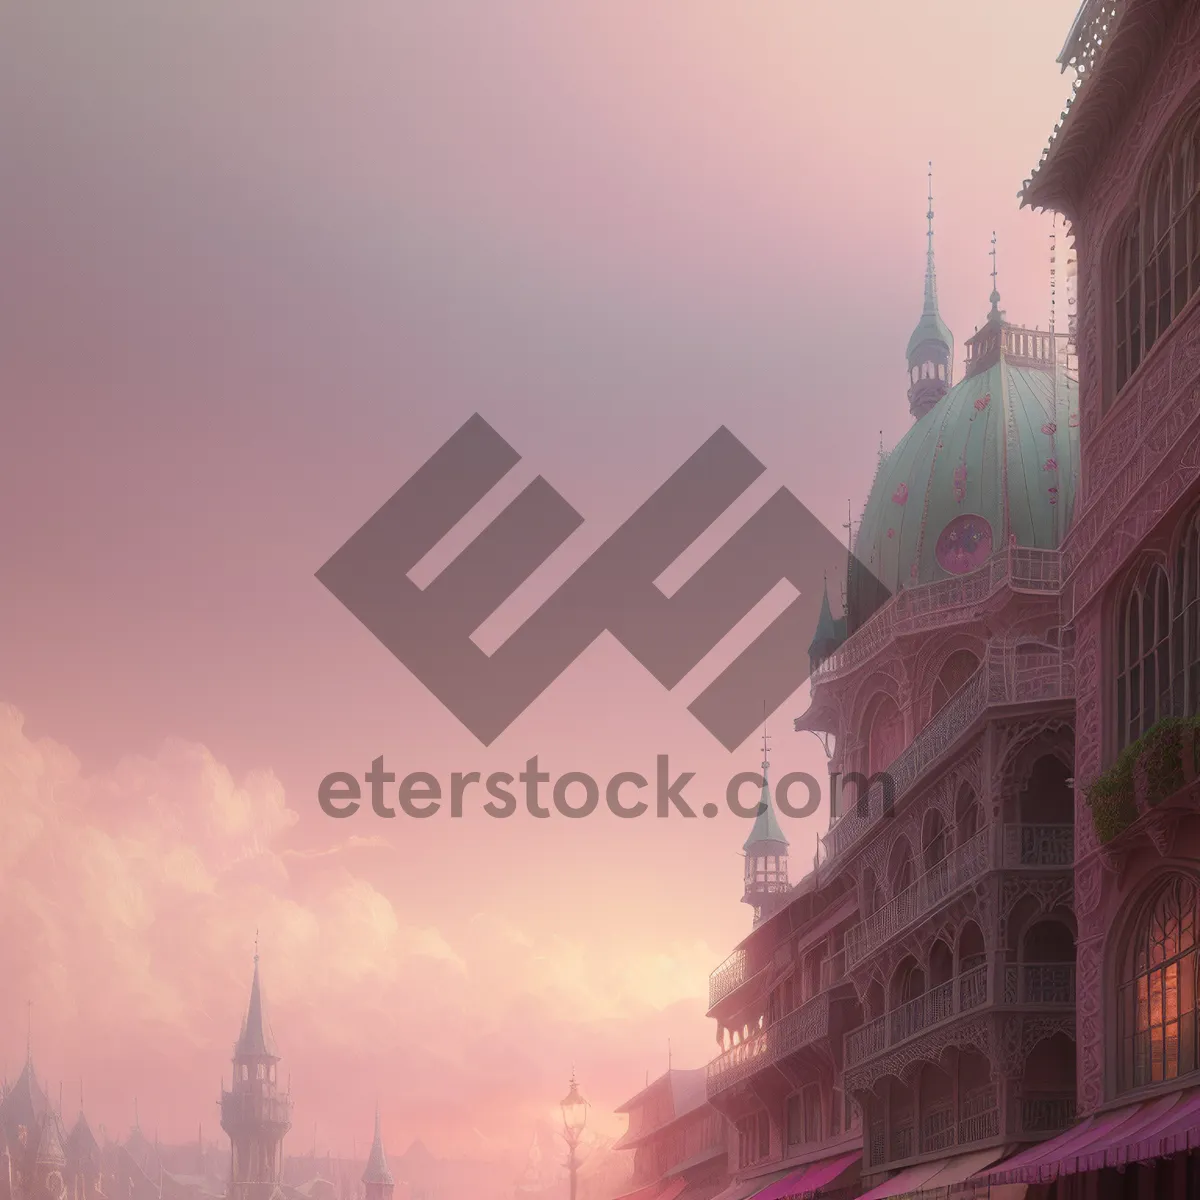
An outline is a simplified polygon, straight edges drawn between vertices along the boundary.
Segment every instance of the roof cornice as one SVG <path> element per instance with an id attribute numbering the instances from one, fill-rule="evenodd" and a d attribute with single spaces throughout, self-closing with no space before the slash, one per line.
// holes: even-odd
<path id="1" fill-rule="evenodd" d="M 1071 66 L 1077 73 L 1072 92 L 1040 160 L 1020 193 L 1021 205 L 1060 212 L 1072 219 L 1078 215 L 1079 202 L 1105 146 L 1112 140 L 1132 109 L 1132 100 L 1146 72 L 1161 49 L 1167 33 L 1186 0 L 1085 0 L 1059 59 L 1065 69 Z"/>

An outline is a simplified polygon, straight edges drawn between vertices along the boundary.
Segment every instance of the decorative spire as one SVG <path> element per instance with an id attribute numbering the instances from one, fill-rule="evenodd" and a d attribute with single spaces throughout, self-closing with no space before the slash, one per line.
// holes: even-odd
<path id="1" fill-rule="evenodd" d="M 936 315 L 938 311 L 934 249 L 934 234 L 933 225 L 934 213 L 932 191 L 932 161 L 928 163 L 927 256 L 923 313 Z"/>
<path id="2" fill-rule="evenodd" d="M 772 802 L 768 776 L 769 770 L 769 738 L 764 719 L 763 739 L 762 782 L 762 791 L 755 822 L 743 848 L 748 853 L 764 844 L 774 844 L 786 849 L 788 842 L 778 822 Z"/>
<path id="3" fill-rule="evenodd" d="M 253 977 L 250 998 L 246 1016 L 236 1048 L 236 1055 L 251 1057 L 274 1057 L 274 1051 L 268 1036 L 264 1017 L 259 974 L 259 959 L 256 933 Z"/>
<path id="4" fill-rule="evenodd" d="M 395 1181 L 387 1163 L 382 1140 L 380 1111 L 377 1101 L 375 1111 L 374 1136 L 362 1181 L 367 1185 L 376 1185 L 393 1186 Z"/>
<path id="5" fill-rule="evenodd" d="M 1003 320 L 1004 314 L 999 307 L 1000 295 L 998 290 L 997 251 L 997 239 L 995 231 L 992 232 L 990 256 L 992 260 L 991 274 L 993 287 L 990 297 L 991 307 L 988 318 L 989 322 L 998 322 Z"/>
<path id="6" fill-rule="evenodd" d="M 906 351 L 909 373 L 909 404 L 912 415 L 918 419 L 931 409 L 948 389 L 952 381 L 953 335 L 942 319 L 938 308 L 934 246 L 932 180 L 932 165 L 930 161 L 927 179 L 927 243 L 923 309 L 919 320 L 910 337 Z"/>

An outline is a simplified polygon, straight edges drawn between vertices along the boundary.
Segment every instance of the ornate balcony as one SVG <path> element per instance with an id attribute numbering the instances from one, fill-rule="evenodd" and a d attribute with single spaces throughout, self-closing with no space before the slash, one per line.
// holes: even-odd
<path id="1" fill-rule="evenodd" d="M 708 1064 L 706 1078 L 707 1093 L 710 1098 L 739 1084 L 791 1054 L 826 1037 L 829 1031 L 830 998 L 828 993 L 823 992 L 783 1017 L 717 1057 Z"/>
<path id="2" fill-rule="evenodd" d="M 1069 1127 L 1074 1123 L 1076 1115 L 1076 1099 L 1073 1092 L 1064 1091 L 1053 1093 L 1033 1093 L 1021 1095 L 1015 1098 L 1017 1125 L 1015 1132 L 1033 1136 L 1055 1133 Z"/>
<path id="3" fill-rule="evenodd" d="M 1075 967 L 1074 963 L 1052 964 L 1033 963 L 1025 964 L 1000 963 L 993 967 L 984 961 L 965 971 L 956 978 L 936 985 L 923 994 L 848 1033 L 845 1038 L 845 1064 L 847 1068 L 858 1066 L 910 1040 L 989 1003 L 1066 1007 L 1073 1007 L 1075 1002 Z"/>
<path id="4" fill-rule="evenodd" d="M 765 970 L 766 964 L 753 960 L 744 947 L 739 947 L 719 966 L 711 973 L 709 983 L 709 1011 L 715 1008 L 719 1003 Z"/>
<path id="5" fill-rule="evenodd" d="M 290 1127 L 290 1099 L 287 1095 L 273 1094 L 260 1094 L 250 1091 L 223 1091 L 221 1099 L 221 1126 L 228 1132 L 235 1128 L 252 1124 L 266 1124 L 285 1131 Z"/>
<path id="6" fill-rule="evenodd" d="M 910 1112 L 899 1115 L 892 1127 L 889 1136 L 884 1122 L 877 1118 L 872 1124 L 867 1142 L 866 1165 L 873 1170 L 890 1167 L 918 1156 L 963 1148 L 999 1137 L 1001 1122 L 997 1090 L 994 1085 L 987 1085 L 964 1094 L 957 1113 L 952 1102 L 935 1102 L 924 1111 L 919 1120 Z"/>
<path id="7" fill-rule="evenodd" d="M 848 967 L 852 967 L 904 930 L 919 921 L 950 896 L 980 878 L 991 866 L 991 827 L 980 831 L 961 846 L 954 849 L 941 861 L 871 915 L 847 931 L 845 946 Z"/>
<path id="8" fill-rule="evenodd" d="M 1069 824 L 1047 825 L 1021 825 L 1012 824 L 1004 826 L 1003 864 L 1006 869 L 1034 868 L 1071 869 L 1074 863 L 1074 826 Z"/>
<path id="9" fill-rule="evenodd" d="M 837 650 L 822 662 L 811 675 L 811 684 L 815 686 L 846 674 L 864 664 L 893 639 L 944 625 L 953 621 L 957 612 L 967 620 L 977 606 L 1004 588 L 1020 592 L 1059 592 L 1063 581 L 1060 551 L 1011 546 L 997 552 L 979 570 L 955 577 L 901 590 L 882 607 Z"/>
<path id="10" fill-rule="evenodd" d="M 984 663 L 889 766 L 885 773 L 891 782 L 893 806 L 917 784 L 955 747 L 991 706 L 1034 701 L 1068 699 L 1075 695 L 1075 669 L 1064 650 L 1018 651 L 995 646 Z M 876 783 L 869 791 L 864 805 L 859 798 L 845 794 L 845 811 L 822 840 L 830 861 L 849 850 L 879 821 L 886 809 L 883 783 Z"/>

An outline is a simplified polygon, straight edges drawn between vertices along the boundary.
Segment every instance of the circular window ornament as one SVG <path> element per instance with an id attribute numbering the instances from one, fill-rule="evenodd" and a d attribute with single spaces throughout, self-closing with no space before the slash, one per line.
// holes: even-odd
<path id="1" fill-rule="evenodd" d="M 987 561 L 993 551 L 993 534 L 989 522 L 981 516 L 964 513 L 947 524 L 938 538 L 935 549 L 936 560 L 943 569 L 952 574 L 963 574 L 979 568 Z"/>

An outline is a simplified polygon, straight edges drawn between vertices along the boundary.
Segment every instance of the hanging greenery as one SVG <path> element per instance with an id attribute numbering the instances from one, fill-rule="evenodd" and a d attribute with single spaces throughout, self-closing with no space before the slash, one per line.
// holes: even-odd
<path id="1" fill-rule="evenodd" d="M 1178 791 L 1196 776 L 1200 767 L 1200 716 L 1187 718 L 1165 718 L 1154 725 L 1139 739 L 1125 748 L 1110 768 L 1095 779 L 1084 791 L 1091 811 L 1093 824 L 1102 844 L 1108 843 L 1134 823 L 1142 813 Z"/>

